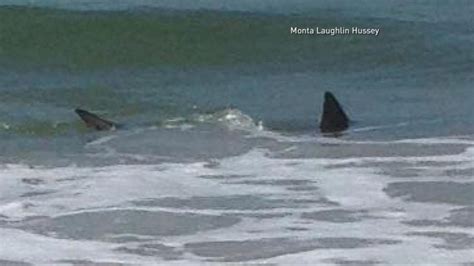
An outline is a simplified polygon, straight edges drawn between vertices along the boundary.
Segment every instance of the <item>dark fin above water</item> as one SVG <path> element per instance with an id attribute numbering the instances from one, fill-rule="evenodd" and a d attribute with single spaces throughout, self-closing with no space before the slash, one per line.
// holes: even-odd
<path id="1" fill-rule="evenodd" d="M 87 127 L 92 128 L 93 128 L 100 131 L 105 130 L 111 130 L 116 128 L 116 124 L 113 122 L 103 119 L 96 115 L 84 110 L 80 109 L 76 109 L 75 111 L 79 116 L 85 123 Z"/>
<path id="2" fill-rule="evenodd" d="M 320 131 L 323 133 L 335 133 L 340 132 L 346 130 L 349 126 L 349 120 L 347 116 L 339 103 L 331 92 L 325 92 L 324 96 L 324 100 L 323 111 L 321 120 L 320 125 Z"/>

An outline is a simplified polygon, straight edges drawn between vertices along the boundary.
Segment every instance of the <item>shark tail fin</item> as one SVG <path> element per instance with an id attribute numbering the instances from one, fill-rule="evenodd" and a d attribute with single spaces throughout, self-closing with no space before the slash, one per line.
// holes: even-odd
<path id="1" fill-rule="evenodd" d="M 323 111 L 321 121 L 319 126 L 322 133 L 335 133 L 340 132 L 346 130 L 349 126 L 349 120 L 347 116 L 339 103 L 331 92 L 325 92 L 324 97 Z"/>
<path id="2" fill-rule="evenodd" d="M 82 109 L 75 109 L 76 114 L 84 121 L 87 127 L 92 128 L 93 128 L 99 131 L 108 130 L 112 130 L 116 128 L 116 124 L 113 122 L 104 119 L 94 114 Z"/>

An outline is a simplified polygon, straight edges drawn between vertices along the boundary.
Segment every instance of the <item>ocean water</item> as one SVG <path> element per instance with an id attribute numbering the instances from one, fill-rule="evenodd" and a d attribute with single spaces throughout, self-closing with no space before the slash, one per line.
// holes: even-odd
<path id="1" fill-rule="evenodd" d="M 0 1 L 0 265 L 218 265 L 227 264 L 286 265 L 368 265 L 387 264 L 474 265 L 474 63 L 474 4 L 470 1 L 359 1 L 293 1 L 131 1 L 85 0 L 77 1 L 42 0 L 38 1 Z M 322 136 L 317 129 L 324 91 L 333 91 L 353 122 L 349 130 L 337 138 Z M 290 36 L 290 27 L 380 27 L 380 36 Z M 120 130 L 97 133 L 86 128 L 73 111 L 80 106 L 124 126 Z"/>

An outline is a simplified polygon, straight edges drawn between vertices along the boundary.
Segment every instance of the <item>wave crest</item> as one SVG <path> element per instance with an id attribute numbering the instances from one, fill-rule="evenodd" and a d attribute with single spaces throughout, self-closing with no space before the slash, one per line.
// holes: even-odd
<path id="1" fill-rule="evenodd" d="M 193 120 L 200 123 L 214 123 L 225 127 L 231 130 L 259 131 L 263 130 L 263 122 L 261 121 L 256 122 L 252 117 L 244 113 L 240 110 L 236 108 L 227 108 L 208 114 L 200 114 L 194 117 Z"/>

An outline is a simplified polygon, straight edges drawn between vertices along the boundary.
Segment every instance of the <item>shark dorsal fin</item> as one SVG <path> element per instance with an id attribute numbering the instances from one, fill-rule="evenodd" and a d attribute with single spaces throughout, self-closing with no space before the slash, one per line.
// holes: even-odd
<path id="1" fill-rule="evenodd" d="M 92 128 L 93 128 L 100 131 L 105 130 L 110 130 L 115 128 L 117 125 L 113 122 L 103 119 L 96 115 L 85 110 L 81 109 L 76 109 L 75 111 L 79 116 L 85 123 L 87 127 Z"/>
<path id="2" fill-rule="evenodd" d="M 321 120 L 320 125 L 320 131 L 323 133 L 333 133 L 342 131 L 346 130 L 349 126 L 349 120 L 347 116 L 339 103 L 331 92 L 325 92 L 324 97 L 323 111 Z"/>

